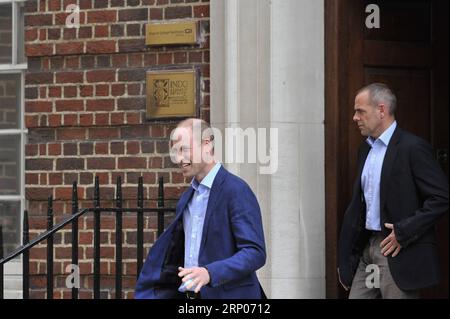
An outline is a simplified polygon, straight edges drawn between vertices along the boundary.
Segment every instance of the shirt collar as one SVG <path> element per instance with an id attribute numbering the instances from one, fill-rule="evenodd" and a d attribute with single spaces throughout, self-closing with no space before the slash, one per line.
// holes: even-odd
<path id="1" fill-rule="evenodd" d="M 203 179 L 200 184 L 194 177 L 191 182 L 191 186 L 197 191 L 198 191 L 201 185 L 210 189 L 212 188 L 212 185 L 216 176 L 218 172 L 221 167 L 221 163 L 216 163 L 216 164 Z"/>
<path id="2" fill-rule="evenodd" d="M 372 147 L 375 142 L 379 140 L 386 146 L 388 146 L 391 138 L 397 126 L 397 122 L 395 120 L 390 126 L 389 128 L 384 131 L 378 139 L 374 140 L 373 137 L 368 137 L 366 141 L 371 147 Z"/>

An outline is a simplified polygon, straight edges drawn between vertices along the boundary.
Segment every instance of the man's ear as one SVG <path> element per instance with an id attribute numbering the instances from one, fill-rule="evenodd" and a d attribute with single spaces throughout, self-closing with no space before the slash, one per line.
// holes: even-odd
<path id="1" fill-rule="evenodd" d="M 379 104 L 378 107 L 380 111 L 380 115 L 382 119 L 386 116 L 387 109 L 385 104 Z"/>

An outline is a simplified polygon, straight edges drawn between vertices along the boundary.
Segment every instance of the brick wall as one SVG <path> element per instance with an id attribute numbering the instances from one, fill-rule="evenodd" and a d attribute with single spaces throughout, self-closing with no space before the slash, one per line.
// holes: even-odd
<path id="1" fill-rule="evenodd" d="M 29 0 L 26 4 L 25 28 L 26 52 L 28 63 L 25 84 L 26 125 L 29 130 L 26 152 L 26 194 L 30 216 L 31 238 L 46 228 L 46 201 L 49 195 L 55 198 L 54 209 L 57 223 L 63 215 L 71 212 L 71 182 L 77 181 L 81 207 L 92 206 L 94 176 L 99 176 L 101 186 L 102 206 L 112 206 L 117 175 L 122 176 L 125 206 L 136 207 L 137 178 L 144 176 L 144 198 L 156 198 L 158 177 L 163 176 L 166 183 L 166 197 L 174 199 L 179 197 L 187 182 L 174 166 L 169 157 L 168 137 L 176 122 L 149 122 L 145 120 L 145 72 L 149 67 L 174 65 L 199 66 L 201 79 L 200 115 L 209 121 L 209 4 L 207 0 L 39 0 Z M 146 47 L 144 31 L 146 23 L 154 21 L 198 20 L 206 38 L 201 45 L 176 47 Z M 104 214 L 102 218 L 101 246 L 102 298 L 114 297 L 115 216 Z M 124 296 L 131 299 L 136 277 L 136 219 L 134 214 L 124 214 Z M 92 280 L 92 215 L 80 220 L 79 254 L 82 279 L 81 298 L 91 298 Z M 70 298 L 70 291 L 65 288 L 65 266 L 70 263 L 70 227 L 55 237 L 55 267 L 56 281 L 55 298 Z M 45 298 L 45 243 L 31 250 L 32 298 Z M 73 3 L 80 6 L 80 28 L 65 28 L 66 6 Z M 155 239 L 156 218 L 148 216 L 145 221 L 145 239 L 147 249 Z M 146 207 L 155 203 L 147 201 Z"/>

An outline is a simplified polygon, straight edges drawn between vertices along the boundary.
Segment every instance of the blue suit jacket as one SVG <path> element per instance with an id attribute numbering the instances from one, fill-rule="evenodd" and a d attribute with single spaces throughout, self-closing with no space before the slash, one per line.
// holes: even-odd
<path id="1" fill-rule="evenodd" d="M 221 167 L 213 182 L 206 212 L 199 255 L 199 267 L 207 267 L 212 281 L 201 289 L 202 298 L 209 299 L 262 299 L 263 293 L 255 272 L 265 264 L 266 257 L 264 237 L 260 210 L 256 197 L 248 185 L 241 179 Z M 155 243 L 151 249 L 138 279 L 135 292 L 135 299 L 153 298 L 158 299 L 175 298 L 179 295 L 177 291 L 181 281 L 178 275 L 178 267 L 184 265 L 184 246 L 183 213 L 194 191 L 190 186 L 187 191 L 183 193 L 177 205 L 175 219 Z"/>

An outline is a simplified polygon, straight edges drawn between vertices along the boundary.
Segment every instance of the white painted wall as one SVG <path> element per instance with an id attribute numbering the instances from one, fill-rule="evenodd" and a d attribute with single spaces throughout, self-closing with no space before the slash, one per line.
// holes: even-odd
<path id="1" fill-rule="evenodd" d="M 279 128 L 279 150 L 278 171 L 272 175 L 259 175 L 259 164 L 233 164 L 226 167 L 245 179 L 256 193 L 262 210 L 268 255 L 267 264 L 258 274 L 269 298 L 325 298 L 325 247 L 324 156 L 324 0 L 211 0 L 211 123 L 218 128 L 232 127 Z"/>

